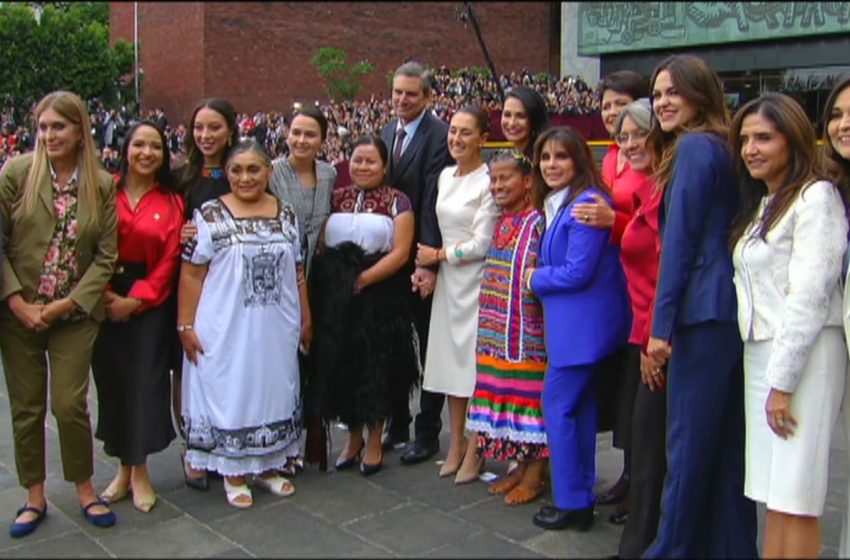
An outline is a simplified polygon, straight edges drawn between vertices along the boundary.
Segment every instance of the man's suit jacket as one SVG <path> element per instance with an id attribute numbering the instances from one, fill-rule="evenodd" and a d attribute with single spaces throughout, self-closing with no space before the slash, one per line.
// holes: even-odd
<path id="1" fill-rule="evenodd" d="M 13 217 L 13 209 L 23 193 L 23 187 L 33 159 L 33 152 L 16 157 L 7 163 L 0 174 L 0 220 L 4 253 L 2 257 L 2 287 L 0 301 L 19 291 L 25 301 L 32 302 L 36 293 L 46 251 L 52 241 L 56 220 L 53 204 L 52 184 L 49 174 L 38 186 L 39 202 L 31 215 Z M 99 186 L 101 194 L 101 219 L 98 225 L 82 226 L 88 209 L 82 204 L 78 205 L 77 215 L 80 226 L 75 247 L 75 252 L 80 276 L 69 297 L 96 320 L 104 319 L 103 298 L 104 289 L 112 274 L 117 258 L 117 217 L 115 203 L 115 190 L 112 177 L 104 171 L 99 172 Z"/>
<path id="2" fill-rule="evenodd" d="M 425 113 L 407 147 L 402 154 L 397 167 L 392 160 L 392 156 L 398 119 L 392 121 L 383 128 L 381 136 L 387 147 L 390 154 L 389 170 L 386 183 L 406 194 L 411 202 L 416 222 L 416 231 L 413 251 L 415 255 L 415 243 L 420 242 L 431 247 L 442 247 L 442 241 L 436 216 L 437 182 L 440 172 L 447 166 L 453 164 L 447 145 L 448 125 L 432 114 L 429 109 L 425 109 Z"/>
<path id="3" fill-rule="evenodd" d="M 531 289 L 543 304 L 547 356 L 552 366 L 561 367 L 595 363 L 626 344 L 631 324 L 630 305 L 623 271 L 619 259 L 619 249 L 610 243 L 611 230 L 592 227 L 574 219 L 570 210 L 576 203 L 594 203 L 591 193 L 603 196 L 610 206 L 612 199 L 594 187 L 584 192 L 567 206 L 560 209 L 541 239 L 540 264 L 531 278 Z"/>
<path id="4" fill-rule="evenodd" d="M 733 279 L 734 272 L 729 244 L 731 223 L 739 207 L 738 184 L 731 161 L 731 153 L 724 139 L 711 133 L 691 132 L 680 139 L 671 179 L 665 189 L 664 202 L 659 215 L 662 244 L 652 330 L 652 337 L 669 341 L 675 326 L 686 326 L 710 321 L 737 322 L 737 301 Z"/>

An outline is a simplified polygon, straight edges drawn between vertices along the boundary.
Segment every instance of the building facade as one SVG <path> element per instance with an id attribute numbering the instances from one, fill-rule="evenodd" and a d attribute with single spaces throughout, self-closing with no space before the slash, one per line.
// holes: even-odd
<path id="1" fill-rule="evenodd" d="M 239 112 L 270 111 L 289 112 L 294 102 L 309 103 L 327 101 L 324 82 L 310 61 L 317 48 L 328 46 L 346 50 L 349 64 L 365 59 L 374 64 L 374 71 L 365 79 L 360 98 L 388 94 L 392 70 L 409 58 L 434 66 L 444 65 L 451 69 L 487 65 L 471 25 L 459 18 L 464 2 L 179 2 L 169 3 L 138 2 L 138 34 L 142 74 L 142 109 L 161 107 L 179 122 L 187 121 L 193 106 L 201 99 L 215 95 L 232 101 Z M 472 6 L 498 73 L 523 70 L 560 72 L 560 2 L 474 2 Z M 134 40 L 134 2 L 110 2 L 111 40 Z"/>
<path id="2" fill-rule="evenodd" d="M 850 3 L 844 2 L 589 2 L 578 5 L 578 55 L 599 56 L 601 75 L 624 69 L 630 69 L 649 75 L 662 59 L 673 53 L 689 52 L 705 59 L 723 79 L 728 99 L 732 109 L 767 91 L 782 91 L 798 99 L 819 129 L 825 99 L 835 79 L 850 71 Z"/>

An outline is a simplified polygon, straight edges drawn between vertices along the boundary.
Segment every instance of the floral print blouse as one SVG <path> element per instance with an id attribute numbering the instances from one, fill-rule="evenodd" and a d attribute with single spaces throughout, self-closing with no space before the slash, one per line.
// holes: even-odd
<path id="1" fill-rule="evenodd" d="M 52 239 L 44 258 L 35 298 L 36 302 L 45 304 L 67 297 L 78 280 L 78 266 L 75 252 L 78 230 L 77 213 L 78 175 L 76 171 L 64 186 L 58 183 L 56 173 L 50 169 L 53 191 L 53 202 L 56 221 Z M 86 315 L 78 307 L 69 318 L 74 319 Z"/>

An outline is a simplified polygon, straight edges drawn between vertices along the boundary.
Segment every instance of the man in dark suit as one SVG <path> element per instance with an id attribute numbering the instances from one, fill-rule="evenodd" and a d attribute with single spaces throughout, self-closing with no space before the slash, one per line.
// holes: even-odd
<path id="1" fill-rule="evenodd" d="M 423 360 L 427 343 L 431 301 L 430 295 L 436 278 L 436 270 L 414 267 L 416 243 L 437 247 L 443 246 L 435 211 L 438 174 L 453 162 L 447 148 L 448 125 L 436 117 L 427 108 L 430 98 L 432 80 L 425 67 L 417 62 L 407 62 L 394 71 L 392 101 L 396 118 L 383 128 L 381 136 L 391 154 L 387 184 L 403 192 L 410 198 L 416 221 L 415 241 L 408 264 L 415 292 L 411 292 L 420 344 L 420 354 Z M 440 416 L 445 399 L 444 395 L 422 390 L 420 396 L 420 411 L 415 420 L 415 440 L 407 448 L 401 458 L 403 465 L 424 461 L 439 451 L 439 435 L 442 425 Z M 391 449 L 408 441 L 410 420 L 409 403 L 403 402 L 395 409 L 384 443 L 384 449 Z"/>

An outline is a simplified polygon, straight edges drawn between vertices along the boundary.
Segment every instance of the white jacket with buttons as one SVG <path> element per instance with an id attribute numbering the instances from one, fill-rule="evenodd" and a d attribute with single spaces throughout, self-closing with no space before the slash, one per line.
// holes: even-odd
<path id="1" fill-rule="evenodd" d="M 835 187 L 828 181 L 816 181 L 803 189 L 802 193 L 762 240 L 757 233 L 766 206 L 773 197 L 769 195 L 762 200 L 755 218 L 733 250 L 734 275 L 738 304 L 738 322 L 743 341 L 774 340 L 766 371 L 766 382 L 770 387 L 787 392 L 795 391 L 806 365 L 812 348 L 823 327 L 843 326 L 842 293 L 842 261 L 847 245 L 848 224 L 843 203 Z"/>

